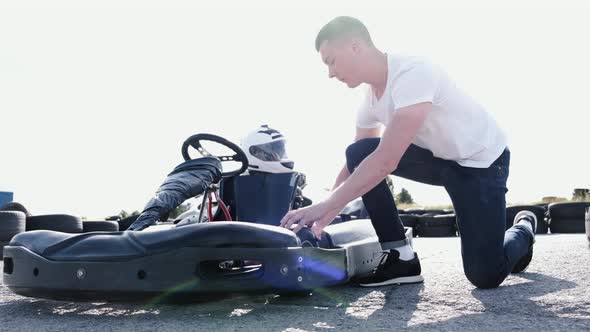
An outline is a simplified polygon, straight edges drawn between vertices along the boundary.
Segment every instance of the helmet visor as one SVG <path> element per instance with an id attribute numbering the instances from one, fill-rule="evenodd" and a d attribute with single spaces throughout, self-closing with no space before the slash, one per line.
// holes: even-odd
<path id="1" fill-rule="evenodd" d="M 251 155 L 263 161 L 270 161 L 277 162 L 287 158 L 285 146 L 285 140 L 276 141 L 263 144 L 250 146 L 249 151 Z"/>

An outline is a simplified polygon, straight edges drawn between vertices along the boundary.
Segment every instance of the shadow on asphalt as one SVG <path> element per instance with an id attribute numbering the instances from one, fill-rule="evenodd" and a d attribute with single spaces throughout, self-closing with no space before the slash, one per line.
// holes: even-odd
<path id="1" fill-rule="evenodd" d="M 575 288 L 577 283 L 537 273 L 524 273 L 517 276 L 529 281 L 508 285 L 506 285 L 493 289 L 482 289 L 474 288 L 471 293 L 483 306 L 484 310 L 477 309 L 475 313 L 471 312 L 450 319 L 427 324 L 422 324 L 412 327 L 417 329 L 454 330 L 471 326 L 482 330 L 503 328 L 510 329 L 529 329 L 533 326 L 539 326 L 541 317 L 543 321 L 549 321 L 559 327 L 575 325 L 579 324 L 583 326 L 588 323 L 587 319 L 566 318 L 558 316 L 552 309 L 554 308 L 544 306 L 536 302 L 535 299 L 552 293 Z M 544 329 L 551 329 L 550 326 L 545 325 Z"/>
<path id="2" fill-rule="evenodd" d="M 223 320 L 231 318 L 237 323 L 245 317 L 251 323 L 253 318 L 258 321 L 272 319 L 273 329 L 281 330 L 293 327 L 295 318 L 297 326 L 305 326 L 313 330 L 319 320 L 331 325 L 353 326 L 367 320 L 391 322 L 390 318 L 384 319 L 383 315 L 394 317 L 397 324 L 406 325 L 416 308 L 424 288 L 423 284 L 410 285 L 376 288 L 367 288 L 344 286 L 316 290 L 311 296 L 281 296 L 273 294 L 225 296 L 221 298 L 210 298 L 198 303 L 182 304 L 161 304 L 153 302 L 120 303 L 106 302 L 72 302 L 37 299 L 21 298 L 0 304 L 0 317 L 10 317 L 14 319 L 21 317 L 44 317 L 44 319 L 75 320 L 93 317 L 101 320 L 106 319 L 115 322 L 119 320 L 140 319 L 144 322 L 163 318 L 174 319 L 182 319 L 189 317 L 204 319 Z M 292 317 L 282 321 L 278 317 Z"/>
<path id="3" fill-rule="evenodd" d="M 519 274 L 520 282 L 487 290 L 473 289 L 469 294 L 473 297 L 465 299 L 466 306 L 455 306 L 457 299 L 425 297 L 424 284 L 374 288 L 361 288 L 345 286 L 317 290 L 310 296 L 280 296 L 272 294 L 246 295 L 227 295 L 222 297 L 193 299 L 191 304 L 161 304 L 157 298 L 151 302 L 120 303 L 106 302 L 72 302 L 19 298 L 0 304 L 0 317 L 9 317 L 13 320 L 37 317 L 52 323 L 67 324 L 87 324 L 91 318 L 90 328 L 95 324 L 124 324 L 114 326 L 152 326 L 177 322 L 201 322 L 202 326 L 224 326 L 228 328 L 260 326 L 272 327 L 272 330 L 283 330 L 295 327 L 307 330 L 319 330 L 344 327 L 355 330 L 386 330 L 399 329 L 426 330 L 456 330 L 473 329 L 484 330 L 541 328 L 548 329 L 570 327 L 576 330 L 586 325 L 588 320 L 562 316 L 579 313 L 581 308 L 556 308 L 545 304 L 539 298 L 551 294 L 558 296 L 560 291 L 576 288 L 577 283 L 537 273 Z M 432 317 L 433 321 L 418 322 L 425 317 Z M 412 322 L 416 313 L 420 318 Z"/>

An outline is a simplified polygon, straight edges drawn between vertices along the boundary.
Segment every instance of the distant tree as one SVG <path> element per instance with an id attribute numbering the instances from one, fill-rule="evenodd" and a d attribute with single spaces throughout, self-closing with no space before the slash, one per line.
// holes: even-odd
<path id="1" fill-rule="evenodd" d="M 129 217 L 129 213 L 127 211 L 123 210 L 121 210 L 119 214 L 119 217 L 120 215 L 121 219 L 125 219 L 125 218 Z"/>
<path id="2" fill-rule="evenodd" d="M 130 213 L 125 210 L 121 210 L 118 216 L 121 219 L 125 219 L 125 218 L 137 215 L 141 214 L 140 213 L 140 212 L 136 210 L 131 213 Z M 114 221 L 115 217 L 114 219 L 115 216 L 110 217 L 108 218 L 112 218 Z"/>
<path id="3" fill-rule="evenodd" d="M 394 194 L 395 196 L 394 190 L 394 186 L 393 182 L 391 178 L 391 176 L 387 176 L 385 179 L 388 186 L 393 196 Z"/>
<path id="4" fill-rule="evenodd" d="M 589 201 L 590 199 L 590 189 L 582 188 L 576 188 L 573 193 L 572 196 L 572 201 Z"/>
<path id="5" fill-rule="evenodd" d="M 567 201 L 567 198 L 554 196 L 546 196 L 542 198 L 542 203 L 551 203 L 562 202 Z"/>
<path id="6" fill-rule="evenodd" d="M 409 192 L 404 188 L 402 188 L 400 193 L 396 195 L 396 197 L 395 199 L 398 204 L 402 203 L 405 204 L 413 204 L 414 202 Z"/>

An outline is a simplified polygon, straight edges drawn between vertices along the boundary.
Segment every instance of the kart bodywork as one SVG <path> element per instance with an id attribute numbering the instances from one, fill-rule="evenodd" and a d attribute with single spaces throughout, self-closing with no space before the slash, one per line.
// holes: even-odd
<path id="1" fill-rule="evenodd" d="M 188 225 L 146 232 L 97 232 L 75 235 L 49 231 L 34 231 L 16 235 L 4 250 L 4 284 L 15 293 L 26 296 L 67 300 L 89 300 L 94 299 L 123 300 L 169 295 L 187 297 L 210 293 L 255 292 L 273 292 L 284 293 L 301 292 L 346 283 L 353 277 L 368 273 L 377 265 L 382 251 L 369 220 L 354 220 L 326 227 L 318 247 L 308 246 L 294 233 L 279 227 L 241 222 L 220 222 Z M 220 268 L 220 264 L 229 261 L 246 263 L 236 267 Z"/>

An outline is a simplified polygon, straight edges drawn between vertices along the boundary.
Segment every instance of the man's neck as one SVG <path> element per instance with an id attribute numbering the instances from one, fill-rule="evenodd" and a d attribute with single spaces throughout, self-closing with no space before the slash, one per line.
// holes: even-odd
<path id="1" fill-rule="evenodd" d="M 368 62 L 367 73 L 367 81 L 366 83 L 371 85 L 371 88 L 377 97 L 379 98 L 383 95 L 383 91 L 387 85 L 387 77 L 388 71 L 387 54 L 375 49 L 375 52 L 371 53 L 370 58 Z"/>
<path id="2" fill-rule="evenodd" d="M 371 87 L 377 97 L 381 97 L 387 84 L 388 74 L 388 65 L 387 54 L 386 54 L 376 49 L 371 55 L 371 60 L 368 61 L 369 64 L 367 72 L 368 75 L 366 83 L 371 85 Z"/>

